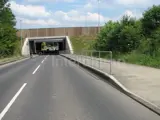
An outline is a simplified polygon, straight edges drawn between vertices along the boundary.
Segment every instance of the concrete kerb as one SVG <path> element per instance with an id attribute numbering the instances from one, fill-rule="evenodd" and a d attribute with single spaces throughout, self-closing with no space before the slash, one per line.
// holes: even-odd
<path id="1" fill-rule="evenodd" d="M 111 75 L 109 75 L 109 74 L 99 70 L 90 66 L 84 64 L 78 61 L 76 61 L 73 59 L 64 55 L 60 55 L 63 57 L 64 57 L 69 60 L 75 63 L 80 65 L 82 67 L 94 73 L 100 77 L 106 80 L 107 78 L 107 82 L 108 82 L 112 85 L 117 89 L 122 92 L 128 96 L 141 104 L 157 114 L 160 115 L 160 108 L 157 106 L 148 101 L 141 97 L 135 94 L 130 91 L 125 87 L 115 78 Z"/>

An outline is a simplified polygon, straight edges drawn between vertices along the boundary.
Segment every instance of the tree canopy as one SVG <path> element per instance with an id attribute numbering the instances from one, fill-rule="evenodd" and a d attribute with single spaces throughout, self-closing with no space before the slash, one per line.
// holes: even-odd
<path id="1" fill-rule="evenodd" d="M 14 50 L 15 50 L 17 46 L 17 42 L 16 29 L 14 28 L 16 24 L 16 22 L 15 17 L 10 8 L 10 3 L 9 5 L 8 0 L 1 0 L 0 3 L 0 56 L 3 57 L 10 55 L 13 55 L 14 54 Z"/>
<path id="2" fill-rule="evenodd" d="M 97 41 L 95 42 L 94 47 L 97 50 L 104 50 L 116 52 L 125 53 L 129 53 L 135 50 L 139 49 L 140 46 L 142 46 L 141 44 L 147 43 L 148 45 L 144 52 L 142 53 L 149 53 L 146 51 L 150 51 L 150 55 L 154 55 L 151 53 L 158 51 L 160 43 L 159 39 L 160 35 L 159 36 L 160 30 L 160 5 L 156 6 L 154 6 L 146 11 L 144 13 L 142 18 L 137 20 L 134 18 L 127 16 L 123 16 L 121 20 L 116 22 L 112 21 L 108 21 L 101 30 L 97 37 Z"/>

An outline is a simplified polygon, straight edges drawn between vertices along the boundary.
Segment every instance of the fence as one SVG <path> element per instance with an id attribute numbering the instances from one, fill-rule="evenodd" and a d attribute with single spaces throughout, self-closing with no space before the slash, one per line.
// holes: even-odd
<path id="1" fill-rule="evenodd" d="M 17 37 L 18 35 L 20 38 L 21 34 L 23 38 L 30 37 L 38 37 L 53 36 L 74 36 L 89 35 L 87 36 L 97 35 L 98 31 L 98 27 L 70 27 L 66 28 L 45 28 L 29 29 L 25 29 L 19 30 L 17 33 Z"/>
<path id="2" fill-rule="evenodd" d="M 62 53 L 62 54 L 66 53 L 66 57 L 67 56 L 73 58 L 75 60 L 90 66 L 93 67 L 98 68 L 96 69 L 104 70 L 106 65 L 107 68 L 105 69 L 108 70 L 109 75 L 110 74 L 112 74 L 112 52 L 110 51 L 103 51 L 87 50 L 83 50 L 81 51 L 76 51 L 72 52 L 75 54 L 67 54 L 68 53 L 67 51 L 63 52 Z"/>

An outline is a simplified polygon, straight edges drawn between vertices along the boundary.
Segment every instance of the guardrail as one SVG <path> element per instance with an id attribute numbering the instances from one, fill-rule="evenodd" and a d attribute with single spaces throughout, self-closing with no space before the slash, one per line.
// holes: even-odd
<path id="1" fill-rule="evenodd" d="M 102 65 L 102 63 L 108 63 L 109 65 L 109 74 L 112 74 L 112 51 L 104 51 L 88 50 L 83 50 L 79 51 L 74 51 L 73 54 L 69 54 L 70 56 L 71 57 L 75 59 L 75 60 L 85 64 L 91 65 L 89 66 L 93 67 L 98 67 L 96 68 L 101 69 Z M 61 54 L 67 54 L 70 52 L 66 52 L 69 50 L 66 50 L 60 53 Z M 95 62 L 96 60 L 97 62 Z M 98 63 L 98 66 L 97 64 Z"/>

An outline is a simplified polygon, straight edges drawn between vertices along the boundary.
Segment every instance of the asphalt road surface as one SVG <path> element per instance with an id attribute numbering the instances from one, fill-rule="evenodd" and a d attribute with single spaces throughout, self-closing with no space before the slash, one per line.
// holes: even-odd
<path id="1" fill-rule="evenodd" d="M 27 60 L 8 66 L 0 67 L 0 120 L 160 120 L 160 116 L 159 116 L 135 101 L 130 98 L 89 72 L 81 68 L 77 65 L 71 62 L 60 56 L 42 56 Z"/>

